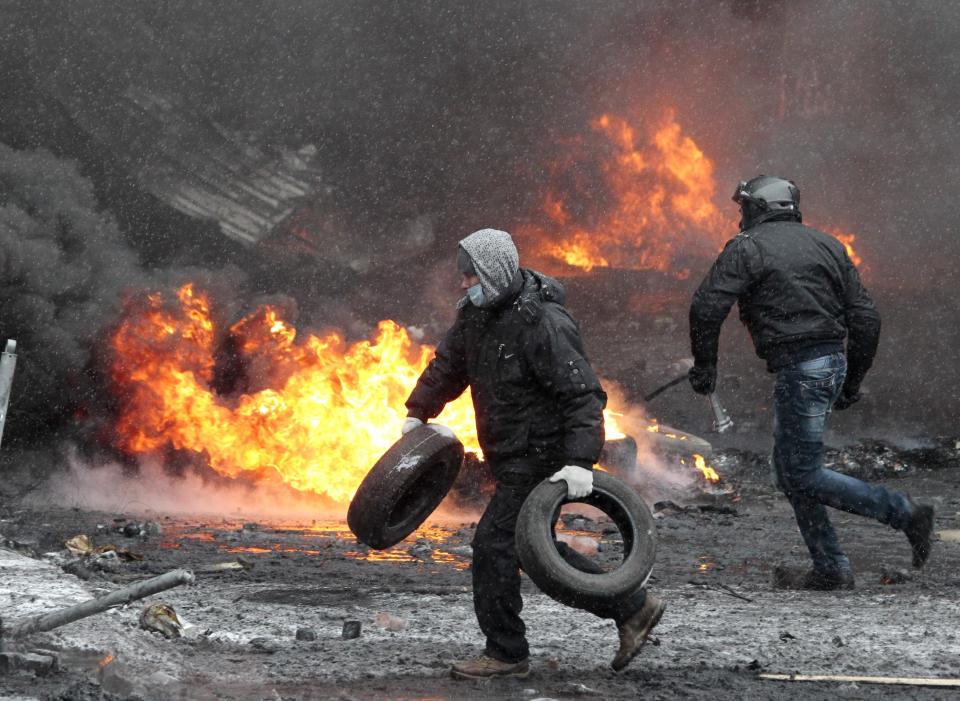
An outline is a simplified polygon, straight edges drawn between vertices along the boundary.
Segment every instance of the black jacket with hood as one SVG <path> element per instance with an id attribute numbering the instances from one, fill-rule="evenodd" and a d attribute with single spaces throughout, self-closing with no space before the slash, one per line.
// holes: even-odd
<path id="1" fill-rule="evenodd" d="M 539 273 L 519 268 L 508 290 L 490 306 L 479 307 L 461 302 L 457 319 L 437 349 L 435 356 L 423 373 L 406 403 L 409 414 L 425 421 L 438 415 L 446 404 L 459 396 L 467 387 L 471 388 L 480 445 L 495 474 L 504 469 L 542 473 L 571 463 L 591 470 L 598 458 L 604 442 L 603 411 L 607 398 L 585 355 L 577 323 L 563 306 L 565 294 L 561 283 Z"/>
<path id="2" fill-rule="evenodd" d="M 747 326 L 758 355 L 766 361 L 770 371 L 830 352 L 842 351 L 843 339 L 849 335 L 847 346 L 848 367 L 847 386 L 857 388 L 872 363 L 879 341 L 880 317 L 843 244 L 834 237 L 792 220 L 773 220 L 750 228 L 729 241 L 695 294 L 690 310 L 690 330 L 693 353 L 697 365 L 716 365 L 720 328 L 734 302 L 738 302 L 741 321 Z"/>

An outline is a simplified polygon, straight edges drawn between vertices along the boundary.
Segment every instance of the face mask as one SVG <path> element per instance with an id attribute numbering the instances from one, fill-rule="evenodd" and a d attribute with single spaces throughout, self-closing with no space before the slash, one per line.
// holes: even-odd
<path id="1" fill-rule="evenodd" d="M 471 303 L 475 306 L 480 307 L 484 304 L 485 299 L 481 284 L 478 283 L 468 288 L 467 293 Z"/>

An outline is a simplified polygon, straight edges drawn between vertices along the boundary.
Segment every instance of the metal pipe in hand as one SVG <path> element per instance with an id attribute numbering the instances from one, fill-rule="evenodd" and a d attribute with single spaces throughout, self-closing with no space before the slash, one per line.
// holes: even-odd
<path id="1" fill-rule="evenodd" d="M 709 395 L 709 399 L 714 416 L 714 431 L 721 434 L 731 430 L 734 424 L 732 420 L 720 401 L 715 392 Z"/>

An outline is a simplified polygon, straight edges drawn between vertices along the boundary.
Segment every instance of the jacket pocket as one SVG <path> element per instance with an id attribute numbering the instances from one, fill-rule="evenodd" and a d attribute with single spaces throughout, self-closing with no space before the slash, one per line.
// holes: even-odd
<path id="1" fill-rule="evenodd" d="M 521 396 L 528 392 L 526 385 L 529 381 L 529 374 L 520 355 L 515 348 L 511 350 L 507 345 L 499 344 L 494 377 L 494 392 L 498 399 L 509 404 L 515 403 Z"/>
<path id="2" fill-rule="evenodd" d="M 506 384 L 521 384 L 526 376 L 522 363 L 516 354 L 511 354 L 505 356 L 498 360 L 497 372 L 499 382 Z"/>

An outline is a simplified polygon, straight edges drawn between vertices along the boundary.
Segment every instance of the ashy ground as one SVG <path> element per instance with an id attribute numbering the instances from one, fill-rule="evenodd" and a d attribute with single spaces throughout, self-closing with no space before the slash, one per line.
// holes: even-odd
<path id="1" fill-rule="evenodd" d="M 958 690 L 827 683 L 775 682 L 758 679 L 758 672 L 933 677 L 960 676 L 960 541 L 960 477 L 950 460 L 934 469 L 917 463 L 895 471 L 884 483 L 935 504 L 942 537 L 922 574 L 909 570 L 910 551 L 903 534 L 853 515 L 832 514 L 857 573 L 857 590 L 825 593 L 773 590 L 770 570 L 778 563 L 805 565 L 805 553 L 786 500 L 773 492 L 759 457 L 730 453 L 718 460 L 727 483 L 737 488 L 734 499 L 689 499 L 686 504 L 657 506 L 659 553 L 650 588 L 669 606 L 649 645 L 624 673 L 614 674 L 608 666 L 618 643 L 613 624 L 552 602 L 525 579 L 525 617 L 532 647 L 532 672 L 527 679 L 461 683 L 448 678 L 449 662 L 482 651 L 473 613 L 469 571 L 471 523 L 434 523 L 395 548 L 382 553 L 359 547 L 343 523 L 251 520 L 243 515 L 195 517 L 151 515 L 162 527 L 162 534 L 127 539 L 118 529 L 143 515 L 5 505 L 0 530 L 8 549 L 0 551 L 0 616 L 7 620 L 71 603 L 152 574 L 183 566 L 198 571 L 198 582 L 149 599 L 170 603 L 188 626 L 184 638 L 171 640 L 138 627 L 142 602 L 19 641 L 21 649 L 55 651 L 61 670 L 40 678 L 23 672 L 0 677 L 1 698 L 286 699 L 662 699 L 769 698 L 773 699 L 956 698 Z M 90 534 L 97 545 L 111 544 L 141 553 L 145 559 L 111 565 L 111 571 L 75 567 L 63 553 L 63 541 L 79 533 Z M 616 552 L 615 535 L 602 533 L 602 522 L 574 521 L 570 533 L 602 544 L 604 558 Z M 352 640 L 341 637 L 345 621 L 359 621 L 362 635 Z M 202 574 L 205 565 L 240 561 L 242 568 Z M 60 552 L 59 556 L 28 557 L 11 549 L 37 554 Z M 65 563 L 82 577 L 62 571 Z"/>

